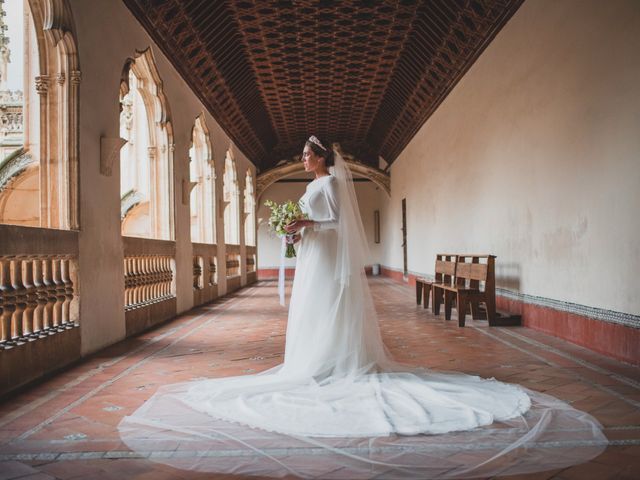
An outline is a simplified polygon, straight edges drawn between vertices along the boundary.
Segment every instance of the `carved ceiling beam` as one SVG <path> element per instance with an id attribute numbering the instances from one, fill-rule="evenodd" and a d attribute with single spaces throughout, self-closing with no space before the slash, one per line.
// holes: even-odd
<path id="1" fill-rule="evenodd" d="M 280 159 L 291 157 L 310 134 L 342 143 L 363 162 L 376 168 L 380 155 L 391 164 L 521 4 L 524 0 L 410 0 L 395 2 L 365 2 L 354 0 L 335 2 L 295 2 L 276 0 L 246 1 L 218 0 L 123 0 L 211 112 L 228 136 L 262 172 L 274 167 Z"/>

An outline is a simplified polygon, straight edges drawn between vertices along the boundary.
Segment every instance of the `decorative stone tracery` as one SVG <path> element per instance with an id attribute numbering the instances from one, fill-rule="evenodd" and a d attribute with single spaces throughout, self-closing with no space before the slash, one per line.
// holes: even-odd
<path id="1" fill-rule="evenodd" d="M 215 180 L 216 176 L 209 133 L 203 113 L 196 118 L 192 132 L 192 144 L 189 151 L 190 161 L 190 180 L 193 187 L 190 197 L 191 221 L 191 241 L 210 244 L 215 243 Z"/>
<path id="2" fill-rule="evenodd" d="M 19 176 L 26 171 L 27 168 L 36 167 L 35 162 L 31 154 L 27 152 L 23 149 L 19 149 L 4 159 L 0 161 L 0 195 L 10 184 L 13 179 Z M 0 198 L 0 204 L 4 199 Z"/>
<path id="3" fill-rule="evenodd" d="M 255 191 L 253 177 L 251 170 L 247 170 L 245 178 L 244 203 L 244 221 L 245 245 L 250 246 L 256 246 L 256 231 L 255 214 L 256 206 Z"/>
<path id="4" fill-rule="evenodd" d="M 35 78 L 37 92 L 40 98 L 40 198 L 41 226 L 52 228 L 79 229 L 78 167 L 79 146 L 78 139 L 79 92 L 80 72 L 74 23 L 70 7 L 67 0 L 28 0 L 33 19 L 39 53 L 39 75 Z M 71 77 L 75 80 L 71 82 L 65 80 Z"/>
<path id="5" fill-rule="evenodd" d="M 256 196 L 259 202 L 262 195 L 270 185 L 283 178 L 297 174 L 301 175 L 305 173 L 303 164 L 298 156 L 287 162 L 281 164 L 258 175 L 257 180 L 257 189 Z M 338 149 L 342 155 L 351 172 L 354 174 L 368 179 L 384 190 L 389 197 L 390 195 L 390 178 L 389 174 L 381 170 L 360 162 L 352 156 L 341 151 L 339 144 L 334 144 L 334 148 Z"/>
<path id="6" fill-rule="evenodd" d="M 163 90 L 163 85 L 151 49 L 138 51 L 133 58 L 128 59 L 123 70 L 120 91 L 121 112 L 120 121 L 120 134 L 127 142 L 121 150 L 121 190 L 123 203 L 125 193 L 135 190 L 140 197 L 139 207 L 129 209 L 123 221 L 123 235 L 133 235 L 159 239 L 170 240 L 174 239 L 174 220 L 173 203 L 174 193 L 173 170 L 173 135 L 168 102 Z"/>
<path id="7" fill-rule="evenodd" d="M 230 244 L 239 245 L 240 241 L 239 234 L 240 222 L 239 209 L 239 190 L 236 167 L 231 147 L 227 152 L 225 159 L 225 168 L 223 180 L 224 223 L 225 243 Z"/>
<path id="8" fill-rule="evenodd" d="M 37 167 L 32 167 L 19 174 L 17 184 L 25 184 L 26 180 L 19 176 L 37 174 L 37 187 L 31 185 L 12 201 L 13 191 L 5 191 L 1 204 L 14 211 L 12 203 L 29 201 L 38 212 L 34 218 L 6 217 L 4 209 L 0 208 L 0 222 L 21 224 L 58 229 L 79 229 L 78 168 L 78 118 L 80 73 L 74 24 L 68 0 L 23 0 L 29 5 L 24 10 L 25 19 L 24 58 L 12 61 L 22 61 L 26 65 L 34 65 L 35 73 L 25 67 L 24 91 L 9 92 L 4 90 L 0 92 L 0 122 L 4 138 L 7 134 L 19 137 L 19 143 L 13 148 L 23 148 L 34 160 Z M 6 85 L 6 65 L 10 60 L 9 39 L 4 37 L 4 28 L 1 41 L 3 50 L 0 84 Z M 35 87 L 37 98 L 31 98 L 30 90 Z"/>

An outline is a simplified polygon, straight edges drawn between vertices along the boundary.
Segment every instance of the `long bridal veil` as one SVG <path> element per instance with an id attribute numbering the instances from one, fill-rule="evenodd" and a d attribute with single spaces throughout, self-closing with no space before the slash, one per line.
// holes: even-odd
<path id="1" fill-rule="evenodd" d="M 307 190 L 308 198 L 322 201 L 316 205 L 338 204 L 336 229 L 306 232 L 300 245 L 287 326 L 287 350 L 283 364 L 256 375 L 201 380 L 162 387 L 133 414 L 124 418 L 118 427 L 123 440 L 137 455 L 180 468 L 208 472 L 275 477 L 294 476 L 303 478 L 358 479 L 472 478 L 525 473 L 560 468 L 589 460 L 603 451 L 607 442 L 596 419 L 550 396 L 505 383 L 454 372 L 438 372 L 393 361 L 384 346 L 363 265 L 368 261 L 367 244 L 349 168 L 337 151 L 333 178 L 316 180 Z M 310 219 L 329 213 L 315 209 L 311 200 Z"/>

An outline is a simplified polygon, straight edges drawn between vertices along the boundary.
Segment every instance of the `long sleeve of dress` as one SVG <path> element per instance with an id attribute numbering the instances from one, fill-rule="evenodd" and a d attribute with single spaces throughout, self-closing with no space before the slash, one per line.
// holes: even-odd
<path id="1" fill-rule="evenodd" d="M 318 231 L 338 228 L 338 220 L 339 216 L 338 211 L 338 201 L 337 182 L 333 177 L 323 186 L 322 190 L 326 200 L 328 209 L 328 217 L 321 219 L 315 219 L 314 230 Z"/>

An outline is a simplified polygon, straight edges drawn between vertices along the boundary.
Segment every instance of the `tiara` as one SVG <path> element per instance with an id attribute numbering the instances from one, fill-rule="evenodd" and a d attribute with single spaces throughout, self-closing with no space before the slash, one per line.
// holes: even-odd
<path id="1" fill-rule="evenodd" d="M 308 142 L 312 143 L 316 145 L 322 149 L 322 150 L 327 151 L 327 149 L 322 145 L 320 141 L 317 137 L 312 135 L 313 136 L 309 137 Z"/>

